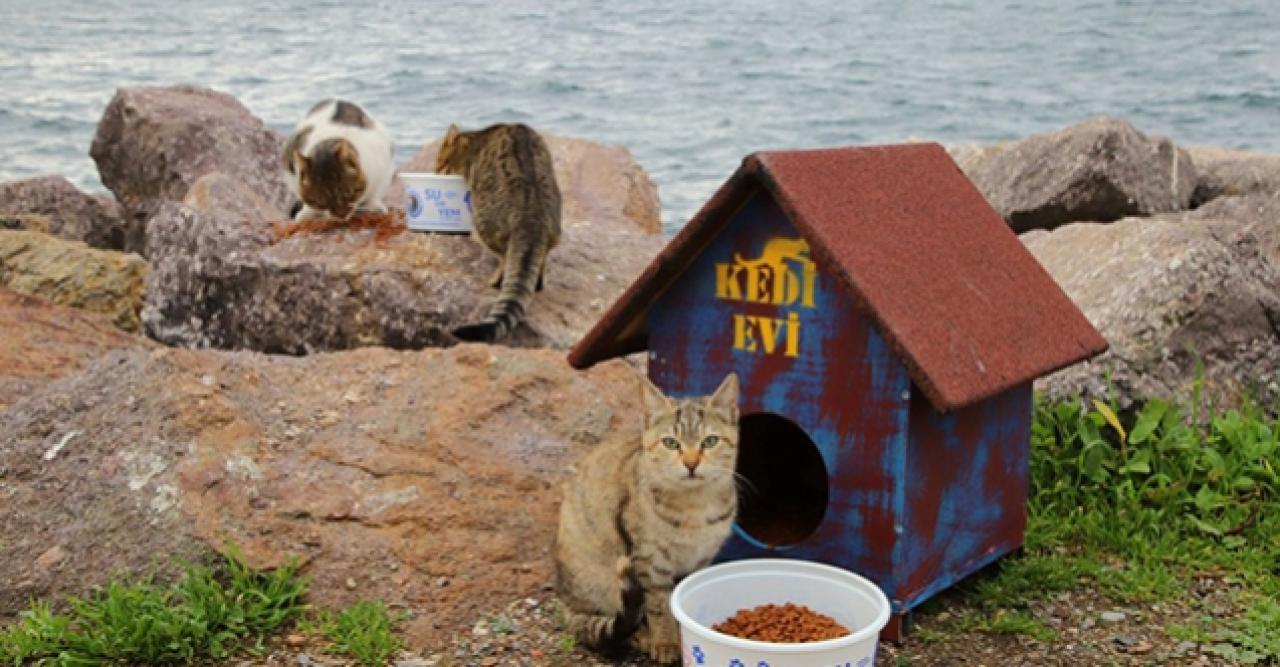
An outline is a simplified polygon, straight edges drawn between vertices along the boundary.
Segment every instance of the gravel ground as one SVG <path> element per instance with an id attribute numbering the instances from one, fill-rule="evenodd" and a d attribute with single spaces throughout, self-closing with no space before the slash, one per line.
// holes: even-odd
<path id="1" fill-rule="evenodd" d="M 969 629 L 978 613 L 954 594 L 945 595 L 914 618 L 913 634 L 902 645 L 880 643 L 876 666 L 919 665 L 1175 665 L 1200 666 L 1233 664 L 1218 655 L 1216 647 L 1171 638 L 1165 628 L 1176 625 L 1195 626 L 1206 616 L 1225 621 L 1241 611 L 1231 602 L 1236 589 L 1229 577 L 1213 576 L 1198 579 L 1183 600 L 1117 607 L 1091 586 L 1050 596 L 1046 601 L 1033 603 L 1026 611 L 1056 633 L 1056 639 L 1042 642 L 1024 635 L 1004 635 Z M 397 667 L 475 667 L 549 665 L 648 667 L 656 664 L 636 655 L 614 663 L 573 647 L 559 630 L 554 599 L 546 590 L 537 596 L 515 600 L 474 620 L 470 631 L 453 635 L 447 647 L 418 653 L 402 652 L 391 664 Z M 285 665 L 313 667 L 355 664 L 325 653 L 322 647 L 309 638 L 296 647 L 278 638 L 265 658 L 233 661 L 235 665 Z M 305 639 L 294 635 L 294 643 Z"/>

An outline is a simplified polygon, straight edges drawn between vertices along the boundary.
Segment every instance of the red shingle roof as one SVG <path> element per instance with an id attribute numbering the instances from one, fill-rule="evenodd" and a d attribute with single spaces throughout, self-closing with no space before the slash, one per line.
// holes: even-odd
<path id="1" fill-rule="evenodd" d="M 646 315 L 648 306 L 673 283 L 730 219 L 737 208 L 755 188 L 767 189 L 808 242 L 816 262 L 838 275 L 871 317 L 936 409 L 945 410 L 972 404 L 1022 383 L 1102 352 L 1107 344 L 940 146 L 931 143 L 852 148 L 754 153 L 746 158 L 739 169 L 670 243 L 569 354 L 569 363 L 578 368 L 647 348 Z"/>

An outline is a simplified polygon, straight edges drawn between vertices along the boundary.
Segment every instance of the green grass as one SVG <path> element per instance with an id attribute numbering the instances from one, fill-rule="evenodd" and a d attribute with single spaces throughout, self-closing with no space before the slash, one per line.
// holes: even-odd
<path id="1" fill-rule="evenodd" d="M 219 573 L 198 565 L 186 564 L 184 576 L 179 581 L 163 585 L 150 578 L 133 584 L 114 582 L 86 597 L 69 597 L 67 613 L 56 613 L 48 602 L 33 601 L 30 609 L 21 614 L 21 621 L 0 633 L 0 664 L 20 665 L 29 663 L 73 666 L 107 664 L 187 664 L 198 658 L 222 659 L 246 646 L 260 646 L 267 634 L 298 616 L 307 585 L 292 565 L 268 573 L 249 569 L 231 548 Z"/>
<path id="2" fill-rule="evenodd" d="M 1057 637 L 1055 632 L 1033 617 L 1023 612 L 1002 610 L 975 623 L 973 629 L 995 634 L 1004 634 L 1027 635 L 1048 643 Z"/>
<path id="3" fill-rule="evenodd" d="M 402 648 L 402 644 L 393 632 L 393 625 L 399 619 L 393 619 L 381 602 L 359 601 L 336 615 L 326 610 L 316 612 L 302 623 L 302 629 L 308 633 L 326 638 L 330 643 L 329 652 L 349 655 L 365 666 L 386 665 L 391 655 Z"/>
<path id="4" fill-rule="evenodd" d="M 1280 604 L 1273 599 L 1259 600 L 1250 607 L 1241 623 L 1226 634 L 1225 639 L 1242 654 L 1234 658 L 1241 662 L 1251 659 L 1261 660 L 1266 659 L 1276 660 L 1280 655 Z"/>
<path id="5" fill-rule="evenodd" d="M 1223 411 L 1206 420 L 1204 413 L 1164 401 L 1152 401 L 1130 411 L 1118 411 L 1115 405 L 1037 402 L 1032 432 L 1031 481 L 1025 556 L 1002 561 L 997 574 L 964 584 L 965 598 L 987 616 L 974 624 L 979 630 L 1044 636 L 1044 631 L 1015 612 L 1029 602 L 1089 582 L 1120 603 L 1184 599 L 1194 574 L 1208 572 L 1233 576 L 1241 590 L 1233 600 L 1242 612 L 1232 621 L 1205 619 L 1201 628 L 1170 627 L 1169 636 L 1212 642 L 1223 657 L 1240 662 L 1280 660 L 1280 606 L 1273 601 L 1280 593 L 1280 433 L 1280 423 L 1255 406 Z M 1199 404 L 1198 391 L 1189 403 Z"/>

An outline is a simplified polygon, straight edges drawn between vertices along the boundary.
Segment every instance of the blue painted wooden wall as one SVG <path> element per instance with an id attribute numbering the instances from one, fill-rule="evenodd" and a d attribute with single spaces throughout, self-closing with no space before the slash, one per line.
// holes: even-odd
<path id="1" fill-rule="evenodd" d="M 1028 382 L 985 401 L 944 415 L 935 411 L 919 391 L 913 391 L 905 472 L 908 482 L 898 511 L 904 534 L 897 557 L 901 567 L 898 592 L 908 609 L 1022 545 L 1026 519 L 1029 444 L 1032 392 Z"/>
<path id="2" fill-rule="evenodd" d="M 742 382 L 741 414 L 767 413 L 783 416 L 798 425 L 815 445 L 827 470 L 828 505 L 814 533 L 795 544 L 773 548 L 752 537 L 738 525 L 721 558 L 789 556 L 836 564 L 867 576 L 883 588 L 900 614 L 1020 543 L 1025 516 L 1026 453 L 1030 411 L 1029 385 L 950 415 L 937 414 L 913 387 L 905 369 L 838 279 L 804 252 L 805 244 L 776 203 L 762 190 L 751 197 L 673 286 L 658 298 L 649 311 L 649 376 L 660 387 L 676 397 L 711 393 L 729 371 L 738 372 Z"/>

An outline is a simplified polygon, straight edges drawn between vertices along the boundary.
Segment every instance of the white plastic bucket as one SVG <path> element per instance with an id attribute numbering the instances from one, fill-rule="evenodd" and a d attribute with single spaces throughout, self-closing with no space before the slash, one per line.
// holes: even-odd
<path id="1" fill-rule="evenodd" d="M 400 173 L 406 192 L 406 223 L 409 230 L 440 232 L 469 233 L 472 228 L 472 216 L 471 195 L 464 178 L 460 176 L 418 172 Z"/>
<path id="2" fill-rule="evenodd" d="M 877 586 L 865 578 L 840 568 L 804 561 L 780 559 L 754 559 L 736 561 L 708 567 L 687 577 L 675 587 L 671 600 L 672 611 L 681 629 L 683 666 L 692 667 L 869 667 L 874 664 L 879 633 L 889 620 L 890 608 L 887 598 Z M 796 643 L 773 643 L 738 638 L 715 631 L 710 628 L 743 610 L 771 603 L 780 605 L 790 602 L 827 615 L 852 631 L 848 636 L 816 642 Z"/>

